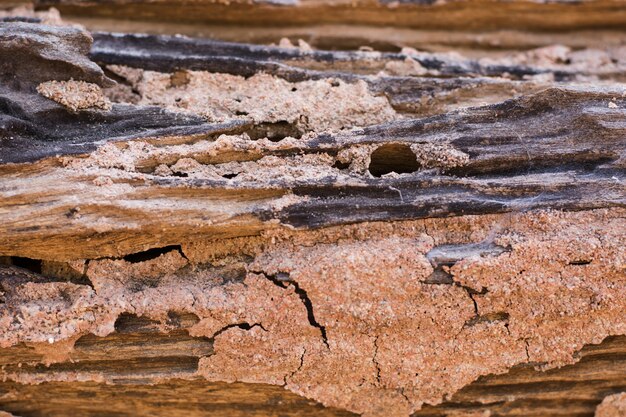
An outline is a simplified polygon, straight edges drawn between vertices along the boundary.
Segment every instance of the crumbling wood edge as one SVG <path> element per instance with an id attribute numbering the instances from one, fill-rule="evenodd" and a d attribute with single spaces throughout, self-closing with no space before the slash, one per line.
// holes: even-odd
<path id="1" fill-rule="evenodd" d="M 141 413 L 201 412 L 227 400 L 215 413 L 244 413 L 255 407 L 267 414 L 349 415 L 347 410 L 366 415 L 451 415 L 469 412 L 538 415 L 567 407 L 568 414 L 589 415 L 604 396 L 623 390 L 624 295 L 624 99 L 615 88 L 552 87 L 493 104 L 336 132 L 298 131 L 306 125 L 238 120 L 218 124 L 157 106 L 112 103 L 111 109 L 70 110 L 42 96 L 41 82 L 88 82 L 105 88 L 112 84 L 106 73 L 86 58 L 90 38 L 77 30 L 16 23 L 5 26 L 4 37 L 20 27 L 24 42 L 0 49 L 5 73 L 21 75 L 2 85 L 2 127 L 0 277 L 1 408 L 17 413 L 44 413 L 32 404 L 46 403 L 49 412 L 60 413 L 68 407 L 127 412 L 131 399 Z M 367 91 L 386 92 L 392 99 L 401 93 L 416 96 L 424 85 L 455 89 L 435 77 L 410 83 L 405 91 L 375 87 L 399 81 L 384 78 L 367 83 Z M 162 38 L 147 38 L 145 69 L 172 70 L 152 54 Z M 134 64 L 124 53 L 97 54 L 97 38 L 94 57 L 104 65 Z M 268 50 L 257 68 L 283 64 L 277 50 Z M 174 58 L 185 79 L 195 76 L 185 55 Z M 338 78 L 346 83 L 365 80 L 342 67 Z M 307 81 L 331 77 L 293 67 Z M 145 393 L 169 399 L 173 406 L 154 403 Z M 244 47 L 235 45 L 224 62 L 232 61 Z M 37 43 L 43 33 L 59 42 Z M 479 89 L 488 81 L 467 81 Z M 34 74 L 32 61 L 45 64 Z"/>

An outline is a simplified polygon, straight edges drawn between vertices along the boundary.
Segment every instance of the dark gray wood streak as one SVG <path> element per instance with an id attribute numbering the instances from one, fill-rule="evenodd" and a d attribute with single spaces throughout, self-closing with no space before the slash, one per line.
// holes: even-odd
<path id="1" fill-rule="evenodd" d="M 201 136 L 210 137 L 224 133 L 239 133 L 252 124 L 244 121 L 233 121 L 226 123 L 210 124 L 200 117 L 171 112 L 161 108 L 120 104 L 114 104 L 111 111 L 86 110 L 77 112 L 72 112 L 53 102 L 33 94 L 20 94 L 17 99 L 13 92 L 2 94 L 0 87 L 0 164 L 34 162 L 43 158 L 65 155 L 87 154 L 106 142 L 125 141 L 142 138 L 176 136 Z"/>
<path id="2" fill-rule="evenodd" d="M 394 143 L 413 145 L 444 145 L 470 155 L 469 162 L 462 166 L 448 168 L 444 166 L 425 169 L 397 178 L 389 177 L 377 178 L 345 172 L 359 180 L 359 184 L 339 183 L 336 174 L 314 182 L 306 179 L 292 181 L 277 179 L 267 182 L 237 182 L 176 178 L 154 179 L 156 184 L 169 187 L 185 184 L 193 187 L 253 190 L 267 187 L 293 191 L 296 195 L 309 197 L 306 202 L 290 206 L 281 211 L 261 212 L 262 219 L 277 218 L 282 222 L 300 227 L 316 227 L 362 221 L 409 219 L 440 216 L 529 210 L 538 208 L 583 209 L 626 205 L 624 158 L 626 151 L 626 104 L 618 99 L 616 108 L 610 108 L 607 103 L 615 95 L 600 91 L 577 91 L 554 88 L 535 95 L 480 108 L 455 112 L 423 119 L 396 122 L 367 128 L 355 132 L 318 136 L 295 148 L 276 153 L 281 156 L 322 152 L 334 154 L 341 149 L 356 145 Z"/>
<path id="3" fill-rule="evenodd" d="M 297 81 L 339 72 L 337 68 L 345 67 L 356 73 L 378 72 L 389 61 L 405 61 L 407 54 L 383 52 L 377 55 L 355 51 L 303 51 L 297 48 L 293 49 L 177 36 L 125 34 L 115 34 L 103 32 L 96 32 L 90 58 L 99 63 L 124 65 L 156 71 L 169 72 L 179 69 L 200 70 L 226 73 L 248 77 L 262 71 L 293 81 Z M 520 78 L 529 75 L 552 72 L 548 70 L 518 65 L 481 65 L 477 60 L 449 58 L 444 55 L 431 53 L 423 53 L 411 57 L 427 69 L 438 71 L 442 77 L 453 77 L 500 76 L 506 73 L 511 77 Z M 556 70 L 555 75 L 558 80 L 569 78 L 575 74 Z M 321 71 L 306 71 L 313 61 Z"/>
<path id="4" fill-rule="evenodd" d="M 0 28 L 0 164 L 33 162 L 46 157 L 88 153 L 107 141 L 118 141 L 157 136 L 213 135 L 222 133 L 241 132 L 243 126 L 251 123 L 237 121 L 221 124 L 208 124 L 202 117 L 171 112 L 161 108 L 115 104 L 111 111 L 88 110 L 73 112 L 54 102 L 39 95 L 35 90 L 39 83 L 51 80 L 66 81 L 71 79 L 95 83 L 105 88 L 114 84 L 95 63 L 87 58 L 92 41 L 89 34 L 79 29 L 68 27 L 58 27 L 18 22 L 2 24 Z"/>

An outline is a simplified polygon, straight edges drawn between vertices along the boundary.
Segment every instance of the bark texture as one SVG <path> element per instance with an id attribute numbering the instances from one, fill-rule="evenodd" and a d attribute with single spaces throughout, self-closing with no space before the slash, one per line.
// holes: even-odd
<path id="1" fill-rule="evenodd" d="M 621 415 L 626 384 L 626 139 L 625 51 L 616 47 L 576 49 L 561 45 L 479 59 L 446 52 L 420 52 L 409 47 L 396 52 L 317 50 L 304 41 L 268 46 L 176 36 L 94 33 L 63 21 L 54 13 L 23 8 L 0 14 L 0 258 L 0 408 L 15 415 L 351 415 L 378 416 Z M 399 10 L 469 18 L 514 10 L 574 13 L 566 23 L 522 16 L 519 23 L 525 30 L 594 27 L 596 15 L 618 20 L 624 11 L 619 2 L 589 1 L 575 7 L 565 3 L 493 2 L 470 6 L 455 1 L 444 4 L 356 4 L 355 20 L 367 24 L 371 12 L 380 10 L 379 25 Z M 200 2 L 193 6 L 208 11 L 227 8 L 224 20 L 239 19 L 245 9 L 254 17 L 332 8 L 341 20 L 343 4 L 221 4 Z M 119 2 L 120 17 L 129 10 L 177 10 L 175 2 Z M 113 11 L 108 2 L 62 2 L 62 10 Z"/>

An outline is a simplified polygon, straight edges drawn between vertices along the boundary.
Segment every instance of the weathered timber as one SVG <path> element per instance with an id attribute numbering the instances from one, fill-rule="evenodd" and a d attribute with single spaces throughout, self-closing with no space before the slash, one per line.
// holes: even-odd
<path id="1" fill-rule="evenodd" d="M 195 70 L 230 73 L 247 77 L 261 71 L 286 78 L 291 81 L 300 81 L 314 77 L 323 77 L 317 71 L 336 73 L 340 76 L 355 79 L 355 73 L 374 73 L 384 69 L 386 63 L 405 60 L 409 55 L 400 53 L 387 53 L 360 51 L 303 51 L 297 48 L 286 48 L 180 37 L 121 34 L 96 33 L 94 47 L 91 52 L 91 58 L 104 64 L 120 64 L 152 70 L 168 72 L 183 68 Z M 549 71 L 530 67 L 503 65 L 499 66 L 483 65 L 474 60 L 451 57 L 445 54 L 421 53 L 412 57 L 426 69 L 435 70 L 443 77 L 457 76 L 499 75 L 505 72 L 519 78 L 523 76 L 544 73 Z M 556 74 L 562 78 L 569 75 L 560 71 Z M 341 75 L 341 71 L 349 73 Z"/>
<path id="2" fill-rule="evenodd" d="M 591 416 L 604 397 L 626 391 L 626 273 L 623 247 L 626 243 L 626 99 L 622 83 L 624 63 L 608 52 L 584 54 L 558 47 L 491 62 L 432 52 L 322 51 L 170 36 L 94 33 L 73 27 L 44 25 L 25 14 L 0 22 L 0 295 L 0 409 L 21 416 L 107 415 L 386 416 Z M 567 3 L 485 2 L 471 6 L 454 1 L 444 4 L 400 4 L 397 12 L 450 15 L 453 11 L 469 19 L 522 9 L 518 26 L 551 29 L 595 27 L 609 9 L 615 12 L 604 27 L 619 24 L 623 11 L 617 2 L 591 1 L 575 6 Z M 222 19 L 242 21 L 240 12 L 279 17 L 331 7 L 324 3 L 289 5 L 199 3 L 184 10 L 229 10 Z M 76 2 L 58 1 L 63 10 L 129 13 L 174 10 L 174 2 L 140 3 Z M 367 13 L 380 13 L 377 24 L 398 16 L 392 7 L 357 3 L 354 21 L 368 21 Z M 571 13 L 569 24 L 549 21 L 556 11 Z M 531 17 L 536 9 L 550 12 L 544 17 Z M 346 18 L 339 3 L 336 19 Z M 606 63 L 590 65 L 600 55 Z"/>
<path id="3" fill-rule="evenodd" d="M 72 356 L 74 363 L 65 365 L 66 370 L 96 369 L 114 375 L 120 382 L 113 384 L 90 382 L 47 382 L 35 385 L 26 385 L 8 381 L 0 383 L 2 409 L 18 415 L 38 414 L 42 411 L 51 416 L 67 415 L 67 410 L 79 410 L 84 416 L 129 415 L 166 416 L 180 414 L 199 416 L 210 414 L 216 416 L 279 416 L 349 416 L 353 413 L 326 408 L 272 385 L 210 382 L 200 379 L 162 379 L 165 375 L 188 364 L 194 370 L 200 355 L 211 352 L 211 342 L 191 338 L 182 330 L 159 331 L 159 323 L 131 316 L 118 319 L 115 333 L 105 337 L 84 336 L 76 342 Z M 455 394 L 451 400 L 439 406 L 427 406 L 413 416 L 445 416 L 452 413 L 491 412 L 498 415 L 515 415 L 542 416 L 547 415 L 590 416 L 603 398 L 612 393 L 626 391 L 626 339 L 621 336 L 608 338 L 599 344 L 585 347 L 580 353 L 580 359 L 576 364 L 545 372 L 535 370 L 530 366 L 519 366 L 502 375 L 484 377 Z M 42 356 L 27 347 L 14 347 L 0 351 L 1 365 L 16 370 L 18 362 L 28 368 L 25 372 L 52 373 L 59 368 L 41 366 Z M 126 379 L 139 371 L 144 379 Z"/>
<path id="4" fill-rule="evenodd" d="M 66 15 L 83 15 L 159 21 L 234 23 L 264 25 L 296 25 L 316 23 L 357 23 L 375 25 L 393 25 L 397 27 L 411 27 L 448 30 L 453 29 L 486 30 L 509 28 L 532 30 L 566 30 L 596 28 L 623 28 L 626 18 L 621 0 L 594 0 L 581 2 L 561 1 L 529 1 L 475 0 L 470 3 L 458 0 L 442 2 L 428 1 L 404 1 L 400 2 L 363 0 L 355 2 L 343 0 L 339 1 L 262 1 L 250 3 L 242 1 L 234 1 L 227 4 L 213 1 L 186 2 L 182 1 L 135 2 L 119 0 L 40 0 L 36 3 L 41 7 L 54 6 Z"/>
<path id="5" fill-rule="evenodd" d="M 116 104 L 111 111 L 105 112 L 92 111 L 74 112 L 36 93 L 35 88 L 41 82 L 52 80 L 60 81 L 74 79 L 95 83 L 103 87 L 114 84 L 97 65 L 86 57 L 90 50 L 92 38 L 86 32 L 72 28 L 54 27 L 24 23 L 5 23 L 0 28 L 2 43 L 0 50 L 0 75 L 2 79 L 0 90 L 2 109 L 0 116 L 0 140 L 2 144 L 1 164 L 29 162 L 49 156 L 84 153 L 95 149 L 96 143 L 108 140 L 120 140 L 140 137 L 227 133 L 238 127 L 236 123 L 224 126 L 208 126 L 201 118 L 170 113 L 155 107 L 141 107 Z"/>

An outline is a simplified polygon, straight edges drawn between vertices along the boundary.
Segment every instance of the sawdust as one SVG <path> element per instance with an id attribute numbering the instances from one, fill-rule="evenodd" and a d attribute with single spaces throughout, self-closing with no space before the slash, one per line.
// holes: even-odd
<path id="1" fill-rule="evenodd" d="M 180 72 L 169 74 L 115 66 L 108 66 L 112 71 L 128 80 L 141 97 L 137 104 L 161 106 L 172 110 L 199 114 L 213 122 L 221 122 L 234 119 L 245 119 L 260 123 L 273 123 L 284 122 L 294 125 L 302 132 L 313 131 L 337 130 L 376 124 L 400 118 L 384 96 L 374 96 L 362 80 L 351 83 L 332 78 L 292 83 L 271 75 L 260 73 L 248 78 L 226 74 L 197 71 L 184 71 L 184 81 Z"/>
<path id="2" fill-rule="evenodd" d="M 601 404 L 596 408 L 595 417 L 622 417 L 626 416 L 626 393 L 619 393 L 621 394 L 616 394 L 605 397 Z"/>
<path id="3" fill-rule="evenodd" d="M 135 263 L 122 259 L 90 260 L 86 273 L 93 287 L 63 282 L 44 282 L 32 274 L 0 283 L 6 289 L 5 304 L 0 305 L 0 345 L 7 347 L 21 342 L 46 344 L 51 337 L 55 345 L 88 333 L 104 336 L 113 332 L 115 320 L 122 312 L 149 317 L 167 327 L 169 311 L 192 313 L 200 319 L 188 329 L 192 336 L 213 338 L 215 354 L 201 359 L 198 373 L 209 380 L 272 383 L 326 404 L 373 416 L 405 416 L 425 403 L 436 404 L 482 375 L 505 372 L 516 364 L 531 362 L 542 369 L 575 362 L 575 352 L 587 343 L 597 343 L 610 334 L 626 334 L 623 294 L 626 288 L 624 237 L 626 214 L 622 208 L 568 213 L 549 211 L 340 226 L 312 231 L 269 230 L 257 237 L 191 242 L 147 261 Z M 437 252 L 459 254 L 448 271 L 450 282 L 431 283 L 430 279 L 437 266 Z M 46 377 L 23 373 L 4 377 L 37 383 Z M 78 378 L 90 376 L 54 374 L 49 378 Z M 432 251 L 443 245 L 458 245 L 451 249 Z"/>
<path id="4" fill-rule="evenodd" d="M 101 88 L 96 84 L 79 81 L 69 80 L 71 81 L 50 81 L 39 84 L 37 88 L 38 92 L 45 97 L 55 101 L 73 111 L 95 108 L 107 111 L 111 109 L 111 103 L 104 95 Z"/>

